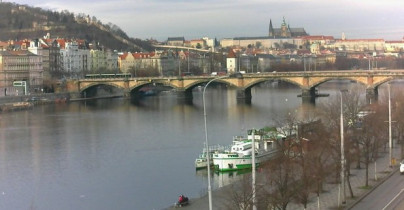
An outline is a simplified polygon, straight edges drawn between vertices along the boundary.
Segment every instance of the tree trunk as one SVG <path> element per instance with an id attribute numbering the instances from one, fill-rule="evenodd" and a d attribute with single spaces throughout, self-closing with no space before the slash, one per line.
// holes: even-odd
<path id="1" fill-rule="evenodd" d="M 347 182 L 350 193 L 351 198 L 354 198 L 354 196 L 352 188 L 350 181 L 350 164 L 348 164 L 346 168 L 346 176 L 345 174 Z"/>
<path id="2" fill-rule="evenodd" d="M 361 169 L 361 163 L 360 165 L 361 156 L 359 147 L 359 143 L 355 142 L 357 143 L 354 143 L 356 148 L 355 148 L 357 156 L 357 162 L 356 169 Z"/>
<path id="3" fill-rule="evenodd" d="M 368 187 L 368 174 L 369 176 L 368 171 L 369 167 L 369 163 L 368 159 L 370 158 L 366 158 L 365 163 L 365 169 L 366 171 L 365 175 L 366 173 L 365 180 L 365 186 Z"/>

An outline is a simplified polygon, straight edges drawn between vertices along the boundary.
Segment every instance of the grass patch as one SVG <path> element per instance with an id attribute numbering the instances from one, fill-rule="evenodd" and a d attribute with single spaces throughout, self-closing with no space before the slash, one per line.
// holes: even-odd
<path id="1" fill-rule="evenodd" d="M 344 208 L 344 206 L 333 206 L 328 209 L 332 210 L 343 210 Z"/>
<path id="2" fill-rule="evenodd" d="M 370 189 L 373 187 L 370 185 L 368 186 L 361 186 L 357 188 L 361 189 L 365 189 L 364 190 Z"/>

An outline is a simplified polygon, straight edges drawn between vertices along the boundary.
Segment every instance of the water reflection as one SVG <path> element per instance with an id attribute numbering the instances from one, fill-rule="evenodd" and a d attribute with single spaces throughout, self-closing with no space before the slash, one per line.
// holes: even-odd
<path id="1" fill-rule="evenodd" d="M 212 178 L 212 187 L 216 189 L 224 187 L 242 179 L 243 179 L 243 175 L 252 173 L 251 172 L 251 170 L 241 170 L 237 171 L 233 171 L 223 172 L 214 171 L 211 176 Z M 207 169 L 199 169 L 201 170 L 196 170 L 196 176 L 200 177 L 203 180 L 207 182 Z M 207 191 L 201 191 L 201 195 L 203 195 L 207 193 Z"/>

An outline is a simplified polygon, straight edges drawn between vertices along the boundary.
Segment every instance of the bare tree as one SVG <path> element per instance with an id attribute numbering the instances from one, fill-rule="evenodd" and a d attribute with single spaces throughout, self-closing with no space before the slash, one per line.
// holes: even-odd
<path id="1" fill-rule="evenodd" d="M 226 191 L 227 201 L 228 201 L 225 205 L 227 209 L 232 210 L 248 210 L 252 209 L 253 205 L 253 197 L 252 188 L 251 175 L 245 175 L 240 182 L 237 182 L 231 185 L 231 187 Z M 263 193 L 260 193 L 260 192 L 262 188 L 256 188 L 256 195 L 259 195 Z"/>
<path id="2" fill-rule="evenodd" d="M 303 205 L 304 209 L 306 209 L 310 196 L 311 192 L 315 192 L 319 202 L 319 197 L 322 190 L 322 186 L 325 179 L 330 173 L 329 173 L 331 166 L 329 161 L 331 156 L 330 153 L 331 148 L 328 141 L 324 140 L 328 138 L 328 134 L 324 132 L 324 126 L 320 120 L 312 121 L 311 122 L 301 123 L 298 130 L 299 133 L 296 146 L 300 149 L 300 153 L 297 157 L 298 166 L 300 167 L 300 172 L 295 197 L 297 201 Z"/>
<path id="3" fill-rule="evenodd" d="M 330 149 L 329 154 L 331 157 L 330 161 L 334 167 L 334 170 L 330 170 L 335 173 L 334 174 L 335 179 L 335 183 L 338 183 L 340 179 L 341 161 L 340 162 L 341 154 L 340 145 L 341 145 L 339 128 L 340 130 L 340 102 L 338 96 L 330 100 L 326 103 L 319 104 L 319 115 L 323 123 L 323 127 L 324 131 L 328 133 L 328 137 L 327 137 L 329 148 Z"/>
<path id="4" fill-rule="evenodd" d="M 330 153 L 335 169 L 335 177 L 336 183 L 340 181 L 341 163 L 341 149 L 340 116 L 342 111 L 344 121 L 343 125 L 344 125 L 345 134 L 344 157 L 346 158 L 345 167 L 346 171 L 344 171 L 351 197 L 354 197 L 352 187 L 350 181 L 350 166 L 354 159 L 357 163 L 357 167 L 360 167 L 360 150 L 359 144 L 353 134 L 348 128 L 353 129 L 357 126 L 359 119 L 358 114 L 363 108 L 363 103 L 362 103 L 359 90 L 351 90 L 350 92 L 341 94 L 340 96 L 344 102 L 341 111 L 341 98 L 337 97 L 332 100 L 330 100 L 328 104 L 322 104 L 319 109 L 322 110 L 322 118 L 325 122 L 325 129 L 329 134 Z"/>
<path id="5" fill-rule="evenodd" d="M 384 120 L 383 114 L 376 112 L 372 112 L 363 118 L 363 122 L 361 126 L 357 130 L 358 135 L 357 138 L 361 148 L 361 154 L 362 160 L 364 164 L 366 172 L 365 181 L 365 186 L 368 187 L 368 173 L 369 165 L 371 161 L 376 159 L 379 148 L 383 145 L 382 139 L 385 134 L 387 130 L 383 118 Z"/>
<path id="6" fill-rule="evenodd" d="M 361 90 L 357 89 L 353 89 L 348 92 L 343 94 L 344 104 L 343 110 L 346 129 L 347 129 L 347 133 L 351 135 L 356 133 L 349 133 L 349 131 L 356 129 L 359 124 L 360 124 L 361 120 L 360 116 L 360 112 L 363 111 L 366 105 L 365 100 L 361 96 Z M 351 138 L 348 138 L 350 145 L 355 151 L 351 153 L 350 160 L 350 164 L 354 159 L 357 163 L 356 168 L 359 169 L 361 168 L 360 163 L 361 163 L 360 158 L 361 151 L 360 150 L 359 143 L 355 137 Z"/>
<path id="7" fill-rule="evenodd" d="M 404 109 L 402 108 L 404 105 L 404 95 L 403 93 L 399 94 L 395 94 L 395 92 L 393 92 L 393 99 L 395 99 L 392 103 L 392 110 L 394 111 L 394 115 L 392 115 L 393 119 L 396 122 L 392 125 L 394 126 L 395 135 L 398 144 L 401 144 L 401 150 L 400 159 L 404 159 L 404 146 L 403 148 L 404 140 L 403 142 L 404 136 Z"/>
<path id="8" fill-rule="evenodd" d="M 268 208 L 284 210 L 286 209 L 288 204 L 292 201 L 296 193 L 297 180 L 299 179 L 297 171 L 299 170 L 298 164 L 295 157 L 299 152 L 296 148 L 296 137 L 297 120 L 295 115 L 288 115 L 282 124 L 281 131 L 286 138 L 276 142 L 279 149 L 278 154 L 264 165 L 263 168 L 265 179 L 267 184 L 264 199 L 268 206 Z"/>
<path id="9" fill-rule="evenodd" d="M 264 168 L 265 178 L 267 182 L 267 186 L 265 199 L 269 205 L 268 207 L 275 209 L 286 210 L 287 206 L 292 200 L 295 193 L 295 186 L 297 179 L 294 172 L 297 170 L 297 164 L 290 158 L 288 156 L 290 153 L 289 149 L 284 148 L 282 152 L 280 152 L 278 156 L 266 164 Z"/>

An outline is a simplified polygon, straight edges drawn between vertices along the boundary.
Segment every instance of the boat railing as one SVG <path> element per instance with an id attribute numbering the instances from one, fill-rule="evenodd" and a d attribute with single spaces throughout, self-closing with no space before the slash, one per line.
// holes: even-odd
<path id="1" fill-rule="evenodd" d="M 233 136 L 233 141 L 240 141 L 244 139 L 246 138 L 243 136 Z"/>
<path id="2" fill-rule="evenodd" d="M 227 149 L 228 149 L 229 146 L 217 145 L 212 145 L 210 146 L 209 147 L 209 153 L 214 153 L 224 151 Z M 206 153 L 206 148 L 203 148 L 203 153 Z"/>

